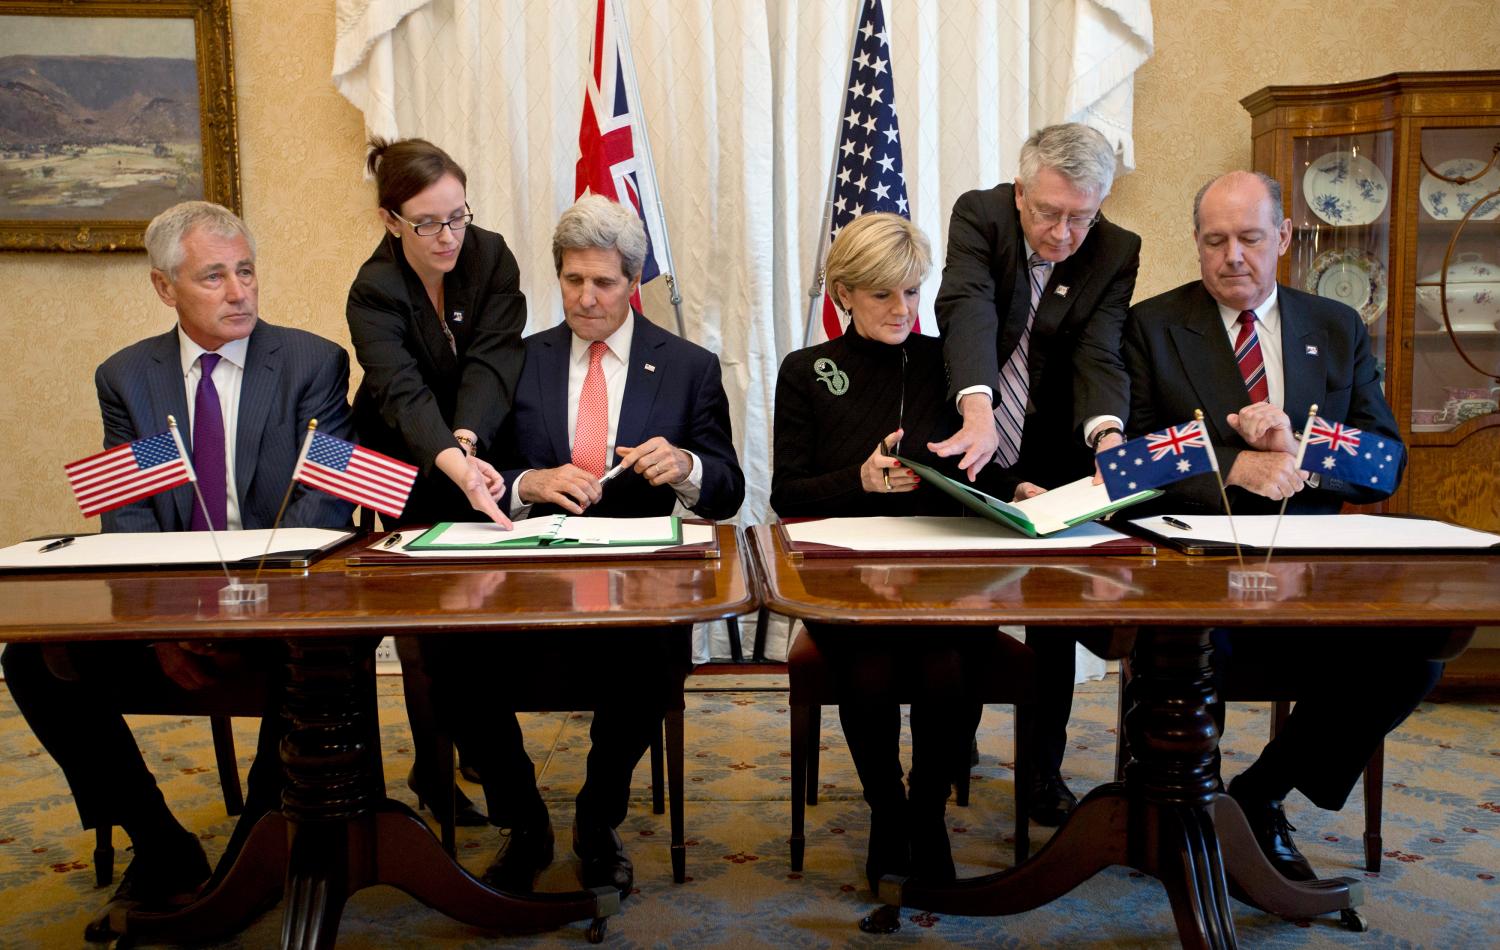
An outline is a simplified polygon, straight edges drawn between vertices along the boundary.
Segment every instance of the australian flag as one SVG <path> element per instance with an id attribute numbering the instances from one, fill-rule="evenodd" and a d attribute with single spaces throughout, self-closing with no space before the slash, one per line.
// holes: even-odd
<path id="1" fill-rule="evenodd" d="M 1382 491 L 1394 491 L 1402 468 L 1405 447 L 1396 439 L 1346 426 L 1341 423 L 1330 423 L 1316 416 L 1305 433 L 1305 444 L 1301 468 L 1311 473 L 1320 473 L 1324 480 L 1332 478 Z"/>
<path id="2" fill-rule="evenodd" d="M 1218 464 L 1202 421 L 1189 421 L 1124 443 L 1098 457 L 1099 466 L 1109 497 L 1114 500 L 1145 490 L 1165 485 L 1196 475 L 1216 470 Z"/>
<path id="3" fill-rule="evenodd" d="M 891 212 L 910 217 L 898 124 L 895 110 L 890 47 L 881 0 L 862 0 L 859 26 L 855 38 L 847 88 L 840 120 L 840 136 L 836 152 L 832 208 L 828 223 L 831 244 L 842 228 L 864 213 Z M 841 320 L 826 287 L 821 322 L 824 337 L 831 340 L 843 332 Z M 914 328 L 921 333 L 920 323 Z"/>

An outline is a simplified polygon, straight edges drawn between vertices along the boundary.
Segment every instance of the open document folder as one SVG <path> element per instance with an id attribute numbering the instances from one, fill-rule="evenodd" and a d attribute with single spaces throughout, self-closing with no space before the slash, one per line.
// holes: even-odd
<path id="1" fill-rule="evenodd" d="M 1091 475 L 1023 501 L 1009 503 L 989 495 L 964 482 L 952 479 L 925 465 L 897 456 L 899 461 L 916 472 L 927 483 L 948 494 L 976 513 L 1033 538 L 1047 536 L 1104 516 L 1120 509 L 1160 495 L 1160 490 L 1149 489 L 1111 501 L 1105 485 L 1093 485 Z"/>
<path id="2" fill-rule="evenodd" d="M 419 551 L 470 550 L 563 547 L 652 546 L 682 544 L 681 520 L 675 516 L 632 518 L 601 518 L 558 514 L 515 521 L 513 529 L 508 530 L 488 522 L 437 524 L 408 545 L 407 550 Z"/>

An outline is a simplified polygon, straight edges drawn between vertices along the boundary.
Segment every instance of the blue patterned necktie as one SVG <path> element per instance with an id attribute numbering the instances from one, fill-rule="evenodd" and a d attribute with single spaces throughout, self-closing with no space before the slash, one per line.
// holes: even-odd
<path id="1" fill-rule="evenodd" d="M 1028 260 L 1028 271 L 1030 286 L 1030 303 L 1025 326 L 1017 345 L 1000 371 L 996 405 L 994 411 L 999 431 L 999 439 L 995 461 L 1004 468 L 1014 465 L 1019 457 L 1029 390 L 1028 354 L 1031 332 L 1042 291 L 1050 276 L 1052 263 L 1033 253 Z"/>
<path id="2" fill-rule="evenodd" d="M 193 432 L 193 464 L 204 503 L 212 519 L 212 527 L 216 530 L 225 530 L 227 526 L 227 473 L 224 422 L 218 393 L 212 378 L 212 372 L 221 358 L 218 354 L 204 353 L 199 358 L 201 376 L 195 394 Z M 192 531 L 206 530 L 209 526 L 202 506 L 195 504 L 190 525 Z"/>

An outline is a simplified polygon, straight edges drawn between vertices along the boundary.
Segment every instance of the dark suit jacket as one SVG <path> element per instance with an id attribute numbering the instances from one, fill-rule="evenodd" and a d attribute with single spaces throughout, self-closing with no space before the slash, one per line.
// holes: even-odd
<path id="1" fill-rule="evenodd" d="M 235 450 L 235 479 L 242 522 L 245 529 L 269 528 L 273 523 L 298 458 L 310 418 L 317 418 L 320 431 L 348 440 L 353 438 L 347 399 L 349 360 L 342 347 L 305 331 L 271 325 L 261 320 L 250 335 L 240 395 Z M 179 421 L 179 433 L 191 453 L 191 435 L 177 329 L 126 347 L 99 366 L 95 378 L 104 426 L 105 449 L 165 430 L 169 413 Z M 192 485 L 184 485 L 102 515 L 103 531 L 188 531 L 195 498 Z M 349 525 L 352 504 L 298 484 L 282 520 L 283 526 L 339 528 Z"/>
<path id="2" fill-rule="evenodd" d="M 733 445 L 729 412 L 717 357 L 703 348 L 678 338 L 635 313 L 632 343 L 615 445 L 635 446 L 657 435 L 702 459 L 703 483 L 695 514 L 717 520 L 734 517 L 744 498 L 744 480 Z M 556 467 L 571 462 L 567 396 L 572 330 L 564 323 L 525 339 L 525 364 L 517 387 L 515 403 L 500 440 L 500 466 L 508 487 L 499 504 L 505 511 L 516 476 L 527 469 Z M 603 498 L 585 514 L 606 517 L 657 516 L 671 513 L 677 499 L 671 486 L 652 486 L 634 471 L 625 471 L 604 486 Z M 536 505 L 532 515 L 557 513 L 555 505 Z"/>
<path id="3" fill-rule="evenodd" d="M 450 347 L 426 291 L 404 257 L 399 241 L 388 234 L 361 268 L 349 292 L 346 313 L 356 356 L 365 373 L 354 400 L 355 429 L 361 444 L 419 466 L 422 471 L 401 518 L 402 522 L 468 519 L 472 508 L 451 480 L 431 467 L 440 451 L 459 446 L 452 432 L 467 427 L 478 436 L 480 457 L 494 462 L 494 440 L 511 407 L 522 360 L 521 336 L 527 319 L 516 260 L 501 236 L 472 225 L 466 229 L 458 261 L 444 279 L 445 320 L 454 336 L 457 353 Z"/>
<path id="4" fill-rule="evenodd" d="M 1131 381 L 1130 432 L 1136 436 L 1191 420 L 1195 409 L 1202 408 L 1221 472 L 1227 475 L 1246 444 L 1228 424 L 1225 417 L 1250 402 L 1216 303 L 1200 280 L 1194 281 L 1135 305 L 1130 311 L 1125 338 L 1125 359 Z M 1319 416 L 1399 441 L 1399 430 L 1380 387 L 1380 377 L 1366 328 L 1356 312 L 1342 303 L 1278 285 L 1285 390 L 1284 407 L 1296 432 L 1303 429 L 1311 403 L 1319 405 Z M 1305 488 L 1292 497 L 1286 510 L 1293 513 L 1336 513 L 1345 501 L 1360 504 L 1382 500 L 1388 493 L 1324 477 L 1320 489 Z M 1221 511 L 1216 480 L 1207 474 L 1169 485 L 1164 501 L 1181 511 L 1183 504 Z M 1228 490 L 1231 509 L 1238 513 L 1276 513 L 1281 503 L 1231 486 Z"/>
<path id="5" fill-rule="evenodd" d="M 1040 301 L 1029 348 L 1030 403 L 1019 461 L 1012 471 L 1017 477 L 1051 489 L 1093 471 L 1093 456 L 1082 440 L 1082 422 L 1101 413 L 1124 417 L 1128 403 L 1127 377 L 1120 356 L 1120 334 L 1133 291 L 1139 263 L 1140 237 L 1102 219 L 1071 257 L 1055 266 Z M 1030 304 L 1024 241 L 1011 183 L 967 193 L 956 201 L 950 222 L 946 263 L 935 307 L 949 369 L 949 398 L 976 384 L 996 388 L 999 370 L 1020 341 Z"/>

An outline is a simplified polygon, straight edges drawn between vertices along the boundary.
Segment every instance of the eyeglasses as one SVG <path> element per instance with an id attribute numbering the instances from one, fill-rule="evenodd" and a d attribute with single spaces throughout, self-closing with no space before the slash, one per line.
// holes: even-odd
<path id="1" fill-rule="evenodd" d="M 1064 217 L 1063 212 L 1037 210 L 1027 201 L 1023 199 L 1023 203 L 1034 219 L 1049 228 L 1055 228 L 1058 223 L 1065 220 L 1067 227 L 1071 230 L 1087 230 L 1093 227 L 1099 220 L 1098 212 L 1088 216 L 1076 215 Z"/>
<path id="2" fill-rule="evenodd" d="M 445 221 L 431 221 L 415 224 L 393 211 L 388 212 L 396 219 L 409 226 L 417 236 L 427 237 L 437 235 L 445 226 L 456 234 L 462 231 L 472 222 L 474 215 L 466 206 L 466 213 Z"/>

